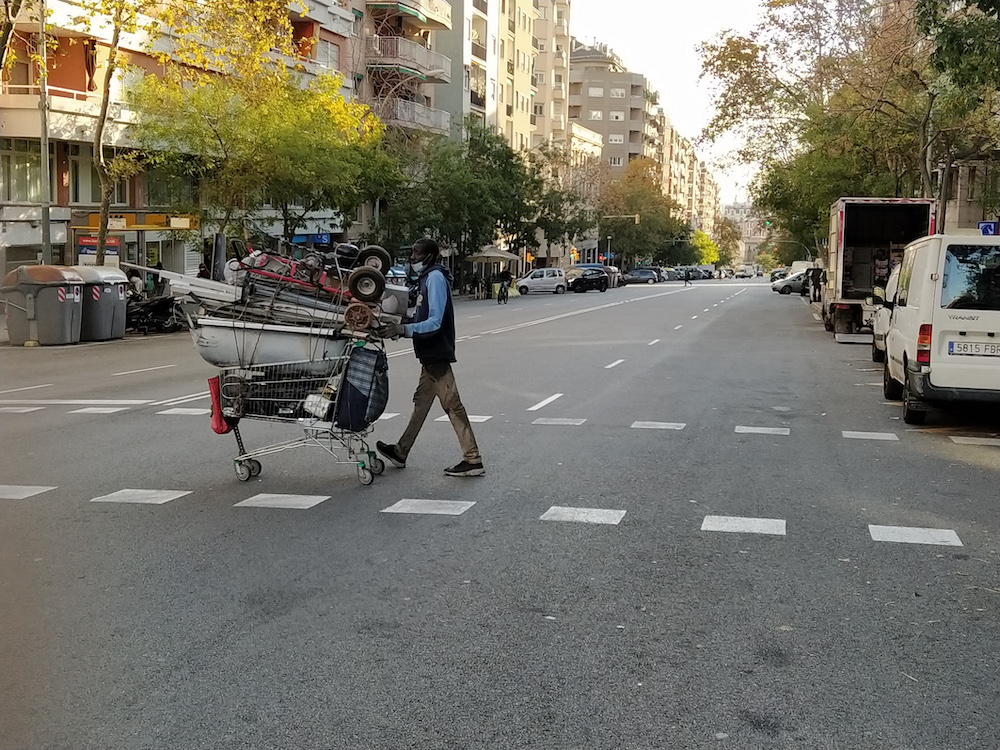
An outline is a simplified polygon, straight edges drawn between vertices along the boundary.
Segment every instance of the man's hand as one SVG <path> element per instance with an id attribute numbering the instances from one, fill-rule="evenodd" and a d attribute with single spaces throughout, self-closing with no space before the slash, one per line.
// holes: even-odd
<path id="1" fill-rule="evenodd" d="M 399 323 L 386 323 L 376 328 L 375 332 L 380 338 L 387 339 L 395 339 L 404 336 L 405 330 L 404 326 Z"/>

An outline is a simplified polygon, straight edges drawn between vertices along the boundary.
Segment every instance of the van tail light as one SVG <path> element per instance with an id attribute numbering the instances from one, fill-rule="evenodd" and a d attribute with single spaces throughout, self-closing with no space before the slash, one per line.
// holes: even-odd
<path id="1" fill-rule="evenodd" d="M 930 364 L 930 355 L 932 335 L 932 326 L 929 324 L 924 324 L 920 326 L 917 339 L 916 354 L 917 362 L 921 364 Z"/>

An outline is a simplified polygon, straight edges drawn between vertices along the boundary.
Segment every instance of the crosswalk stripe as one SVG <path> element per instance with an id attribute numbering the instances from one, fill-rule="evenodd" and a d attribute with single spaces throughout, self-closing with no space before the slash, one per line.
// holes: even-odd
<path id="1" fill-rule="evenodd" d="M 468 415 L 468 418 L 471 423 L 482 423 L 490 420 L 493 416 L 475 415 Z M 436 422 L 448 422 L 450 419 L 447 414 L 439 417 L 434 420 Z"/>
<path id="2" fill-rule="evenodd" d="M 576 426 L 578 426 L 583 424 L 588 420 L 584 419 L 564 418 L 537 418 L 531 424 L 540 425 Z"/>
<path id="3" fill-rule="evenodd" d="M 156 412 L 159 415 L 175 415 L 194 416 L 211 414 L 211 408 L 188 408 L 178 407 Z"/>
<path id="4" fill-rule="evenodd" d="M 736 433 L 747 434 L 787 435 L 791 434 L 789 428 L 775 427 L 762 427 L 738 425 L 734 428 Z"/>
<path id="5" fill-rule="evenodd" d="M 1000 447 L 1000 439 L 992 438 L 967 437 L 963 436 L 950 436 L 950 438 L 954 443 L 962 445 L 993 446 Z"/>
<path id="6" fill-rule="evenodd" d="M 0 407 L 0 413 L 11 413 L 24 414 L 46 409 L 46 407 L 42 406 L 29 407 L 25 406 L 21 407 L 11 406 Z"/>
<path id="7" fill-rule="evenodd" d="M 724 516 L 705 516 L 701 527 L 702 531 L 713 531 L 737 533 L 751 533 L 786 536 L 786 523 L 784 519 L 774 519 Z"/>
<path id="8" fill-rule="evenodd" d="M 682 430 L 686 427 L 686 423 L 663 422 L 649 421 L 636 421 L 631 424 L 631 428 L 642 429 Z"/>
<path id="9" fill-rule="evenodd" d="M 56 489 L 54 486 L 34 486 L 12 485 L 0 485 L 0 499 L 12 499 L 17 500 L 24 499 Z"/>
<path id="10" fill-rule="evenodd" d="M 379 417 L 377 421 L 383 421 L 388 420 L 394 417 L 399 416 L 399 413 L 395 413 L 385 412 Z"/>
<path id="11" fill-rule="evenodd" d="M 281 509 L 309 509 L 327 500 L 331 496 L 269 493 L 262 493 L 237 503 L 232 507 L 251 507 Z"/>
<path id="12" fill-rule="evenodd" d="M 475 501 L 453 501 L 422 499 L 404 499 L 382 510 L 382 513 L 417 514 L 446 515 L 461 515 L 475 505 Z"/>
<path id="13" fill-rule="evenodd" d="M 103 496 L 92 498 L 89 502 L 126 503 L 149 504 L 163 504 L 175 499 L 191 494 L 191 491 L 162 490 L 134 489 L 123 489 Z"/>
<path id="14" fill-rule="evenodd" d="M 86 407 L 84 408 L 69 411 L 70 414 L 113 414 L 119 412 L 128 410 L 128 407 Z"/>
<path id="15" fill-rule="evenodd" d="M 541 516 L 539 520 L 550 521 L 575 522 L 612 525 L 618 525 L 626 514 L 626 510 L 599 509 L 558 506 L 552 506 Z"/>
<path id="16" fill-rule="evenodd" d="M 899 441 L 898 435 L 891 433 L 874 432 L 852 431 L 842 431 L 842 437 L 850 439 L 863 439 L 887 441 Z"/>
<path id="17" fill-rule="evenodd" d="M 951 529 L 944 529 L 892 526 L 868 525 L 870 535 L 873 541 L 950 546 L 964 546 L 955 531 Z"/>

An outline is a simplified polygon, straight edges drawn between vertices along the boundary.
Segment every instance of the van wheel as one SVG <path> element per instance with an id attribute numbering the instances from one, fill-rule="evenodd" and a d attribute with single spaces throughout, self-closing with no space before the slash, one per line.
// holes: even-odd
<path id="1" fill-rule="evenodd" d="M 895 380 L 891 375 L 889 369 L 889 363 L 887 360 L 884 365 L 883 376 L 883 394 L 886 399 L 891 400 L 898 400 L 902 397 L 903 388 L 902 384 Z"/>
<path id="2" fill-rule="evenodd" d="M 885 352 L 877 348 L 873 342 L 872 347 L 872 362 L 884 362 L 885 358 Z"/>
<path id="3" fill-rule="evenodd" d="M 566 290 L 565 286 L 563 285 L 558 285 L 555 289 L 555 294 L 563 294 Z"/>
<path id="4" fill-rule="evenodd" d="M 522 286 L 517 288 L 520 295 L 527 295 L 529 290 L 527 286 Z"/>
<path id="5" fill-rule="evenodd" d="M 920 403 L 918 398 L 914 394 L 910 385 L 908 376 L 906 376 L 906 381 L 903 387 L 903 419 L 904 423 L 912 425 L 920 425 L 925 424 L 927 412 L 913 407 Z"/>

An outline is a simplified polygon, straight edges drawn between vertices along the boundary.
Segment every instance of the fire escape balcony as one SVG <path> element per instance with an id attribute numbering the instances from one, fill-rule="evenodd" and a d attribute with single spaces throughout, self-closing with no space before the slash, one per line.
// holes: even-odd
<path id="1" fill-rule="evenodd" d="M 420 27 L 431 30 L 452 30 L 452 6 L 444 0 L 367 0 L 366 7 L 372 11 L 383 11 L 399 13 L 405 15 L 411 22 Z"/>
<path id="2" fill-rule="evenodd" d="M 390 36 L 371 36 L 366 39 L 367 58 L 367 67 L 371 69 L 388 68 L 401 70 L 427 82 L 449 84 L 452 79 L 451 74 L 452 62 L 450 58 L 405 38 Z"/>
<path id="3" fill-rule="evenodd" d="M 389 125 L 394 125 L 406 128 L 423 130 L 440 134 L 449 134 L 451 124 L 451 115 L 447 111 L 430 108 L 416 102 L 395 98 L 376 100 L 373 109 L 378 116 Z"/>

